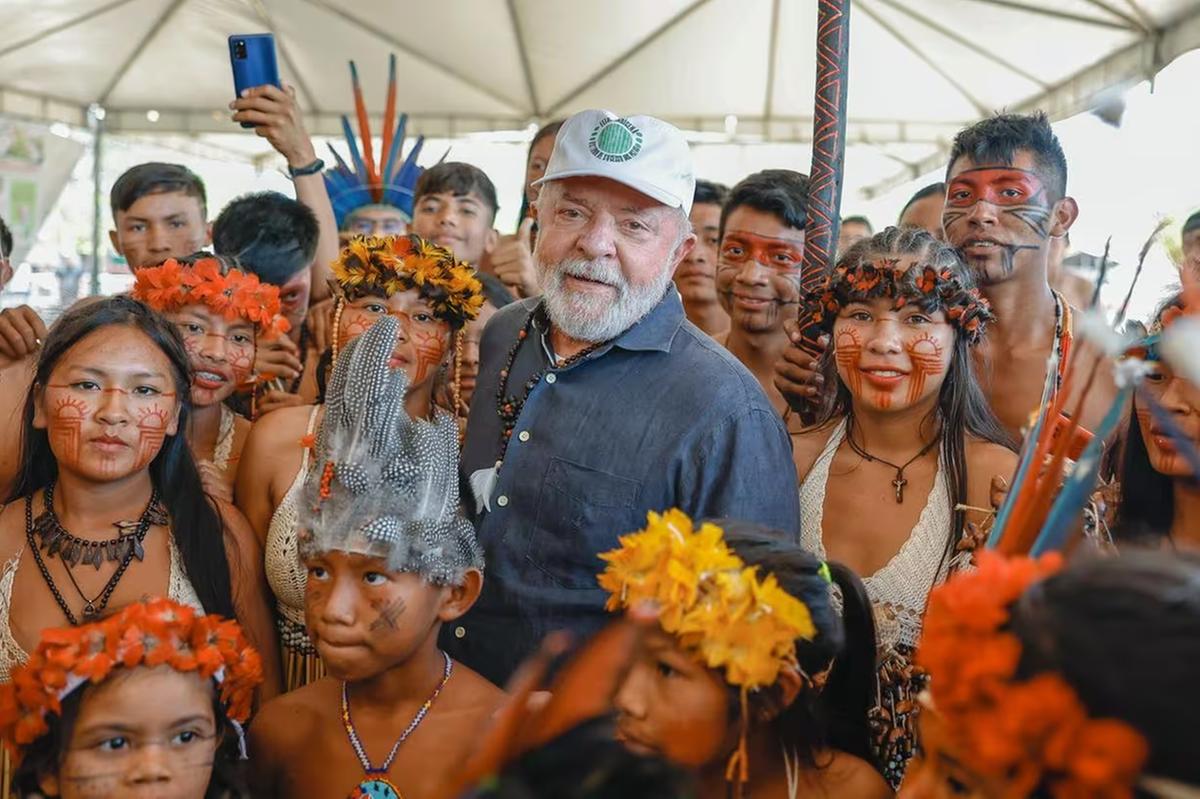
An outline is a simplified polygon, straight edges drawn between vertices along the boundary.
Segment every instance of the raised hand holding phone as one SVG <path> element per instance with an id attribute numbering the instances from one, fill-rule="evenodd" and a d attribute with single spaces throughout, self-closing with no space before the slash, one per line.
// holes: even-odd
<path id="1" fill-rule="evenodd" d="M 228 37 L 228 42 L 235 89 L 235 96 L 241 98 L 247 90 L 263 86 L 274 86 L 282 89 L 273 34 L 235 34 Z M 253 128 L 255 124 L 249 121 L 241 121 L 242 128 Z"/>

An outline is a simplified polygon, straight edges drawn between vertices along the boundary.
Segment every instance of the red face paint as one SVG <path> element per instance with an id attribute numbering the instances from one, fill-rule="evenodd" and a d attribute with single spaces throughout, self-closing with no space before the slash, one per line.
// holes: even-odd
<path id="1" fill-rule="evenodd" d="M 47 384 L 44 401 L 52 407 L 47 419 L 47 433 L 53 452 L 60 465 L 98 477 L 111 479 L 145 468 L 160 451 L 172 419 L 174 392 L 140 394 L 116 387 L 100 388 L 82 388 L 77 384 Z M 114 396 L 120 396 L 121 406 L 110 408 Z M 137 432 L 132 441 L 128 426 L 130 421 Z"/>
<path id="2" fill-rule="evenodd" d="M 443 334 L 416 329 L 411 331 L 411 338 L 416 356 L 416 362 L 411 374 L 413 385 L 423 383 L 429 375 L 439 367 L 445 355 L 446 347 Z"/>
<path id="3" fill-rule="evenodd" d="M 929 376 L 942 373 L 946 367 L 944 360 L 942 345 L 927 331 L 904 344 L 912 364 L 907 395 L 908 404 L 916 402 L 921 396 Z"/>
<path id="4" fill-rule="evenodd" d="M 1046 189 L 1039 176 L 1027 170 L 997 167 L 966 170 L 954 178 L 949 184 L 946 205 L 951 208 L 969 208 L 981 201 L 1002 207 L 1009 207 L 1035 204 L 1044 207 L 1049 207 Z"/>
<path id="5" fill-rule="evenodd" d="M 752 333 L 768 332 L 782 328 L 782 309 L 800 303 L 799 269 L 803 255 L 804 238 L 800 231 L 795 237 L 776 237 L 760 235 L 745 230 L 735 229 L 726 231 L 721 243 L 716 276 L 717 291 L 735 326 Z"/>
<path id="6" fill-rule="evenodd" d="M 985 282 L 997 282 L 1007 279 L 1017 268 L 1017 256 L 1023 251 L 1040 251 L 1049 238 L 1052 221 L 1053 204 L 1040 177 L 1031 171 L 1012 167 L 985 167 L 962 171 L 950 181 L 943 217 L 943 226 L 950 243 L 959 248 L 969 263 L 981 273 Z M 996 211 L 989 221 L 984 214 L 977 215 L 975 207 L 985 202 Z"/>
<path id="7" fill-rule="evenodd" d="M 343 349 L 353 340 L 367 331 L 383 314 L 359 308 L 347 307 L 343 312 L 341 319 L 341 340 L 340 345 Z"/>
<path id="8" fill-rule="evenodd" d="M 77 398 L 71 397 L 59 397 L 55 402 L 47 432 L 57 459 L 72 468 L 78 468 L 81 462 L 81 450 L 82 442 L 81 431 L 84 419 L 92 414 L 88 404 Z"/>
<path id="9" fill-rule="evenodd" d="M 852 395 L 859 396 L 862 391 L 862 376 L 858 366 L 862 351 L 861 340 L 854 329 L 844 329 L 838 333 L 835 343 L 835 356 L 838 369 L 842 372 L 843 378 Z"/>
<path id="10" fill-rule="evenodd" d="M 138 437 L 134 469 L 139 470 L 145 467 L 157 456 L 163 445 L 170 416 L 168 411 L 158 404 L 139 410 L 137 423 Z"/>
<path id="11" fill-rule="evenodd" d="M 784 238 L 764 236 L 740 230 L 727 230 L 721 242 L 720 262 L 729 265 L 741 265 L 751 261 L 766 267 L 791 272 L 799 269 L 803 259 L 804 239 L 802 234 L 794 238 Z"/>

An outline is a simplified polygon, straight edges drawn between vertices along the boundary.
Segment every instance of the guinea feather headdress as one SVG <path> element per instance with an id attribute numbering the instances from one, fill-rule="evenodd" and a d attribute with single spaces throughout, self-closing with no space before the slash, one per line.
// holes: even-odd
<path id="1" fill-rule="evenodd" d="M 458 584 L 468 569 L 483 569 L 483 556 L 472 526 L 460 512 L 458 488 L 458 428 L 453 416 L 438 412 L 433 421 L 410 418 L 405 409 L 405 396 L 409 381 L 404 368 L 390 368 L 389 362 L 397 341 L 399 320 L 385 316 L 347 346 L 337 359 L 326 395 L 326 411 L 316 443 L 315 465 L 306 478 L 301 512 L 299 549 L 302 556 L 335 550 L 384 558 L 390 571 L 415 572 L 436 585 Z"/>

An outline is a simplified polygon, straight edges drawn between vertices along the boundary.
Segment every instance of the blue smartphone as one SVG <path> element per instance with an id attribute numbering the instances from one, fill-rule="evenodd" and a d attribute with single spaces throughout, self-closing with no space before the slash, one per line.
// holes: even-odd
<path id="1" fill-rule="evenodd" d="M 245 89 L 271 84 L 283 88 L 280 80 L 273 34 L 237 34 L 228 36 L 228 42 L 235 89 L 235 97 L 239 97 Z M 241 122 L 241 128 L 254 128 L 253 123 Z"/>

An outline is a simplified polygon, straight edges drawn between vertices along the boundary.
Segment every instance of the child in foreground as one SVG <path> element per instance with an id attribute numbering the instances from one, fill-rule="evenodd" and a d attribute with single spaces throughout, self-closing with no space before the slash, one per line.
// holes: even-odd
<path id="1" fill-rule="evenodd" d="M 76 627 L 46 630 L 28 662 L 14 670 L 12 681 L 0 687 L 0 735 L 17 765 L 12 788 L 17 796 L 104 799 L 126 797 L 154 797 L 158 799 L 211 799 L 249 796 L 239 785 L 238 761 L 242 746 L 241 724 L 248 716 L 254 689 L 262 680 L 262 662 L 235 622 L 199 613 L 192 607 L 163 598 L 130 605 L 105 620 Z"/>
<path id="2" fill-rule="evenodd" d="M 308 574 L 305 596 L 306 627 L 329 675 L 268 703 L 256 720 L 251 737 L 253 781 L 257 797 L 415 799 L 431 795 L 464 762 L 480 729 L 488 722 L 503 696 L 499 689 L 451 659 L 436 645 L 440 626 L 461 616 L 476 600 L 482 584 L 482 556 L 470 524 L 458 512 L 456 426 L 409 417 L 405 410 L 407 342 L 395 317 L 386 316 L 350 345 L 337 360 L 328 390 L 326 416 L 316 443 L 316 461 L 306 480 L 301 510 L 299 552 Z"/>
<path id="3" fill-rule="evenodd" d="M 849 571 L 823 563 L 768 529 L 743 523 L 705 524 L 695 529 L 687 515 L 676 510 L 650 515 L 647 529 L 622 537 L 620 548 L 601 556 L 609 563 L 599 582 L 610 593 L 609 610 L 627 609 L 649 600 L 659 606 L 659 629 L 648 631 L 642 651 L 616 695 L 618 737 L 636 752 L 660 755 L 691 769 L 697 778 L 700 799 L 716 799 L 734 795 L 764 799 L 805 797 L 884 798 L 893 792 L 870 762 L 867 711 L 874 691 L 874 629 L 868 600 L 860 582 Z M 835 580 L 843 595 L 845 627 L 834 609 L 831 588 Z"/>

